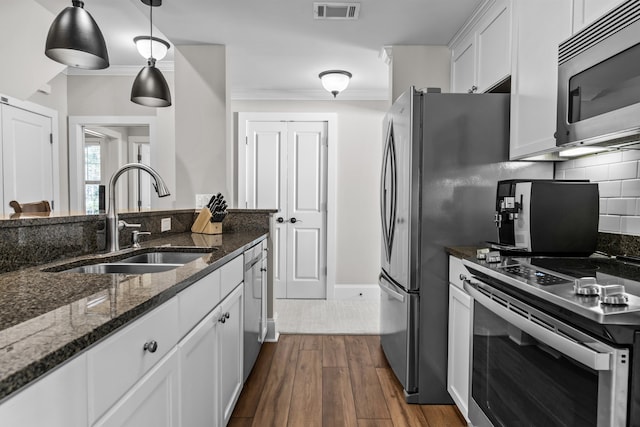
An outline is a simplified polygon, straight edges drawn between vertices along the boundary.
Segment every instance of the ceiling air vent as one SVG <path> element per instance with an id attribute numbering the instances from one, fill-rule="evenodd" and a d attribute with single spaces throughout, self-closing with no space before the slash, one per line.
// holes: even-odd
<path id="1" fill-rule="evenodd" d="M 314 15 L 315 19 L 328 19 L 351 20 L 358 19 L 360 7 L 360 3 L 326 3 L 314 2 Z"/>

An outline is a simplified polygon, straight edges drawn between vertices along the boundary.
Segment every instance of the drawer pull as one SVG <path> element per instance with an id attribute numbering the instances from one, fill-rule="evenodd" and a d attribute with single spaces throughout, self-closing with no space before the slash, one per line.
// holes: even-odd
<path id="1" fill-rule="evenodd" d="M 265 272 L 267 271 L 267 268 L 263 268 L 265 267 L 261 268 L 260 267 L 260 271 Z"/>
<path id="2" fill-rule="evenodd" d="M 158 347 L 158 345 L 156 341 L 154 340 L 152 340 L 144 344 L 143 349 L 145 351 L 147 351 L 151 353 L 155 353 Z"/>

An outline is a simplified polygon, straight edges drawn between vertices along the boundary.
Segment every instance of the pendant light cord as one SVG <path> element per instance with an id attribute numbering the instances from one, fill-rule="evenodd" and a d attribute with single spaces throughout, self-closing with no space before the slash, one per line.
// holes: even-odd
<path id="1" fill-rule="evenodd" d="M 149 37 L 150 45 L 150 57 L 153 58 L 153 39 L 152 35 L 153 27 L 152 20 L 153 2 L 151 1 L 149 2 L 150 8 L 150 39 Z"/>

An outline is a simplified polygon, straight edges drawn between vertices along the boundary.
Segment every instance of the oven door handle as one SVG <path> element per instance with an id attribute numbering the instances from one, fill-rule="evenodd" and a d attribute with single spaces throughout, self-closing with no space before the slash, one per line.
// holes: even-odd
<path id="1" fill-rule="evenodd" d="M 595 351 L 584 344 L 570 339 L 554 331 L 540 325 L 530 318 L 517 313 L 490 298 L 478 289 L 478 285 L 468 280 L 464 280 L 464 289 L 479 303 L 492 312 L 506 321 L 550 347 L 596 371 L 607 371 L 611 370 L 611 353 Z"/>

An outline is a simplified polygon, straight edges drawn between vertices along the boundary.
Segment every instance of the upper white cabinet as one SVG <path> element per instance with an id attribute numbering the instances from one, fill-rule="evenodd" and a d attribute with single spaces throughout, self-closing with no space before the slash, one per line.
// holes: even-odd
<path id="1" fill-rule="evenodd" d="M 487 3 L 485 8 L 479 10 L 463 29 L 460 33 L 460 37 L 452 45 L 452 93 L 465 93 L 484 92 L 490 89 L 507 77 L 511 71 L 511 20 L 510 2 L 506 0 L 496 0 Z"/>
<path id="2" fill-rule="evenodd" d="M 558 55 L 558 44 L 571 35 L 571 0 L 514 0 L 512 4 L 513 14 L 514 43 L 512 53 L 511 106 L 510 159 L 520 159 L 557 147 L 554 135 L 556 127 Z"/>
<path id="3" fill-rule="evenodd" d="M 573 33 L 576 33 L 615 7 L 624 2 L 624 0 L 573 0 Z"/>

